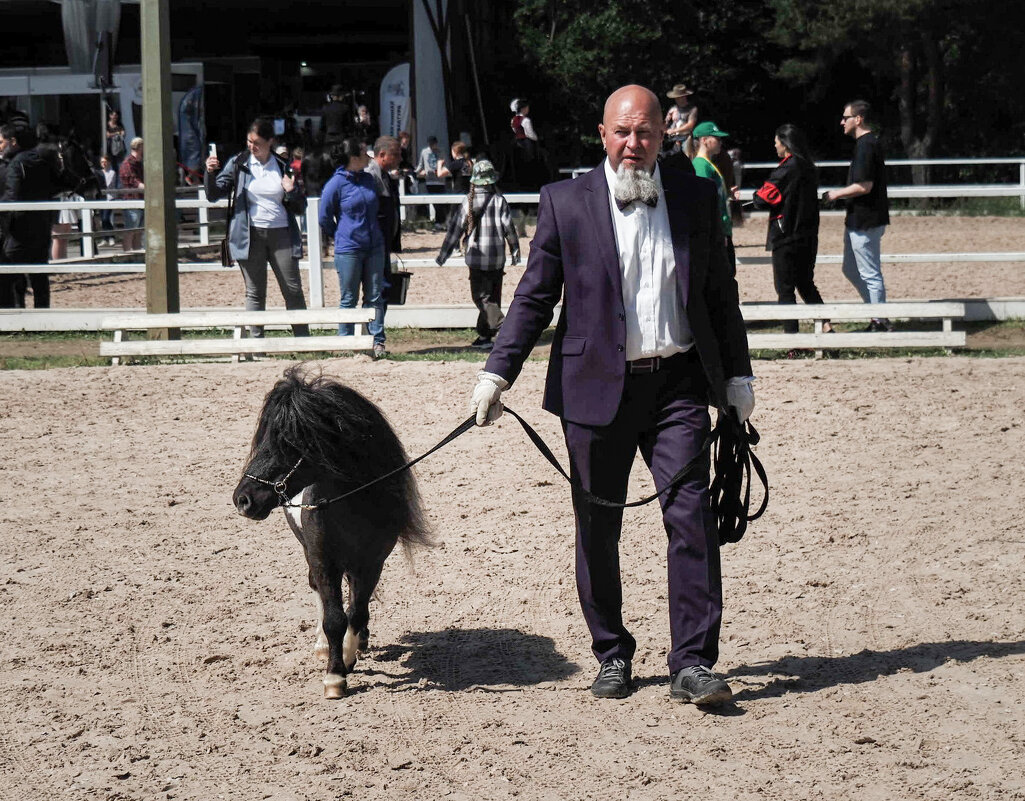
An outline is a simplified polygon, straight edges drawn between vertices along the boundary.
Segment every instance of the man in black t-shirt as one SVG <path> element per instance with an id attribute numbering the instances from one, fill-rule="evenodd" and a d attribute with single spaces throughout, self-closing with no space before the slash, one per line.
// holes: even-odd
<path id="1" fill-rule="evenodd" d="M 340 84 L 336 84 L 331 89 L 327 98 L 328 102 L 322 109 L 320 126 L 325 148 L 329 151 L 331 146 L 340 142 L 346 137 L 350 135 L 351 127 L 351 110 L 344 100 L 345 94 L 344 88 Z"/>
<path id="2" fill-rule="evenodd" d="M 855 149 L 848 175 L 848 185 L 842 189 L 829 191 L 826 198 L 831 201 L 845 200 L 846 208 L 843 273 L 858 291 L 865 303 L 883 303 L 887 300 L 881 268 L 880 242 L 889 220 L 889 208 L 886 184 L 884 156 L 878 137 L 866 126 L 871 108 L 868 102 L 856 99 L 845 106 L 841 122 L 845 134 L 855 139 Z M 872 318 L 867 331 L 892 330 L 891 322 L 885 318 Z"/>

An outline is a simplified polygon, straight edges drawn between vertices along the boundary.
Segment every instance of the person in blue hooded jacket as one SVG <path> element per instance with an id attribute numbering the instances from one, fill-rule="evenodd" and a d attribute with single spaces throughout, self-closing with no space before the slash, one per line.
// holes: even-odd
<path id="1" fill-rule="evenodd" d="M 327 235 L 334 237 L 336 266 L 341 291 L 340 308 L 355 308 L 362 285 L 363 307 L 376 309 L 375 319 L 367 325 L 374 342 L 373 349 L 375 359 L 385 356 L 384 312 L 385 242 L 377 220 L 378 200 L 374 178 L 365 170 L 370 160 L 363 144 L 358 138 L 347 138 L 332 147 L 331 156 L 337 168 L 323 189 L 319 216 L 320 224 Z M 352 335 L 355 325 L 342 323 L 338 328 L 339 335 Z"/>

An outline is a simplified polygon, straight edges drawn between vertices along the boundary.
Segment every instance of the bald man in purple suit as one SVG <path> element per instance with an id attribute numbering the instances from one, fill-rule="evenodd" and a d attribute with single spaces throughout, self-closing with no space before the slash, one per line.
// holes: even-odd
<path id="1" fill-rule="evenodd" d="M 563 302 L 553 341 L 543 407 L 561 418 L 574 478 L 591 493 L 617 502 L 625 500 L 630 469 L 638 448 L 660 489 L 699 452 L 710 431 L 709 403 L 746 420 L 754 406 L 750 360 L 735 278 L 727 258 L 715 186 L 709 181 L 655 164 L 663 136 L 663 117 L 657 96 L 644 87 L 626 85 L 608 97 L 599 131 L 608 158 L 598 167 L 580 178 L 549 185 L 541 189 L 537 228 L 525 271 L 470 403 L 481 426 L 502 414 L 501 392 L 512 385 L 542 331 L 551 323 L 555 304 Z M 710 670 L 717 660 L 722 606 L 718 535 L 710 507 L 708 454 L 699 470 L 660 498 L 667 539 L 671 647 L 668 656 L 671 695 L 688 702 L 713 706 L 731 698 L 730 687 Z M 574 490 L 577 591 L 600 669 L 591 689 L 597 697 L 626 698 L 632 689 L 631 661 L 637 644 L 623 623 L 619 552 L 623 511 L 593 504 Z"/>

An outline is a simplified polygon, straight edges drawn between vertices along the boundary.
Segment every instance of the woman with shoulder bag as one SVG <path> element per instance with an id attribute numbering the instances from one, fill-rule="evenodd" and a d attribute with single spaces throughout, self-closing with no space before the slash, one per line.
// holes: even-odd
<path id="1" fill-rule="evenodd" d="M 306 203 L 302 188 L 285 159 L 272 152 L 271 141 L 274 137 L 273 122 L 268 119 L 256 119 L 247 131 L 247 149 L 232 157 L 222 169 L 216 154 L 206 160 L 205 187 L 209 201 L 216 201 L 227 194 L 233 197 L 227 240 L 231 258 L 238 261 L 245 282 L 246 310 L 264 310 L 266 306 L 267 264 L 273 269 L 287 309 L 306 309 L 298 263 L 302 255 L 302 237 L 294 215 L 304 214 Z M 309 332 L 307 325 L 292 325 L 295 336 L 307 336 Z M 249 326 L 251 337 L 263 337 L 263 326 Z"/>

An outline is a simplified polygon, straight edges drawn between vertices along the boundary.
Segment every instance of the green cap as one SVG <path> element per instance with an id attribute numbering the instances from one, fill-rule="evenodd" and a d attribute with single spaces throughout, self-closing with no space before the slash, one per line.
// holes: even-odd
<path id="1" fill-rule="evenodd" d="M 711 121 L 707 121 L 699 124 L 692 130 L 692 135 L 695 139 L 707 136 L 712 136 L 721 138 L 728 137 L 729 134 L 719 129 L 715 123 Z"/>
<path id="2" fill-rule="evenodd" d="M 474 164 L 470 181 L 473 185 L 480 186 L 490 185 L 496 183 L 499 177 L 494 168 L 492 162 L 485 160 L 480 160 Z"/>

